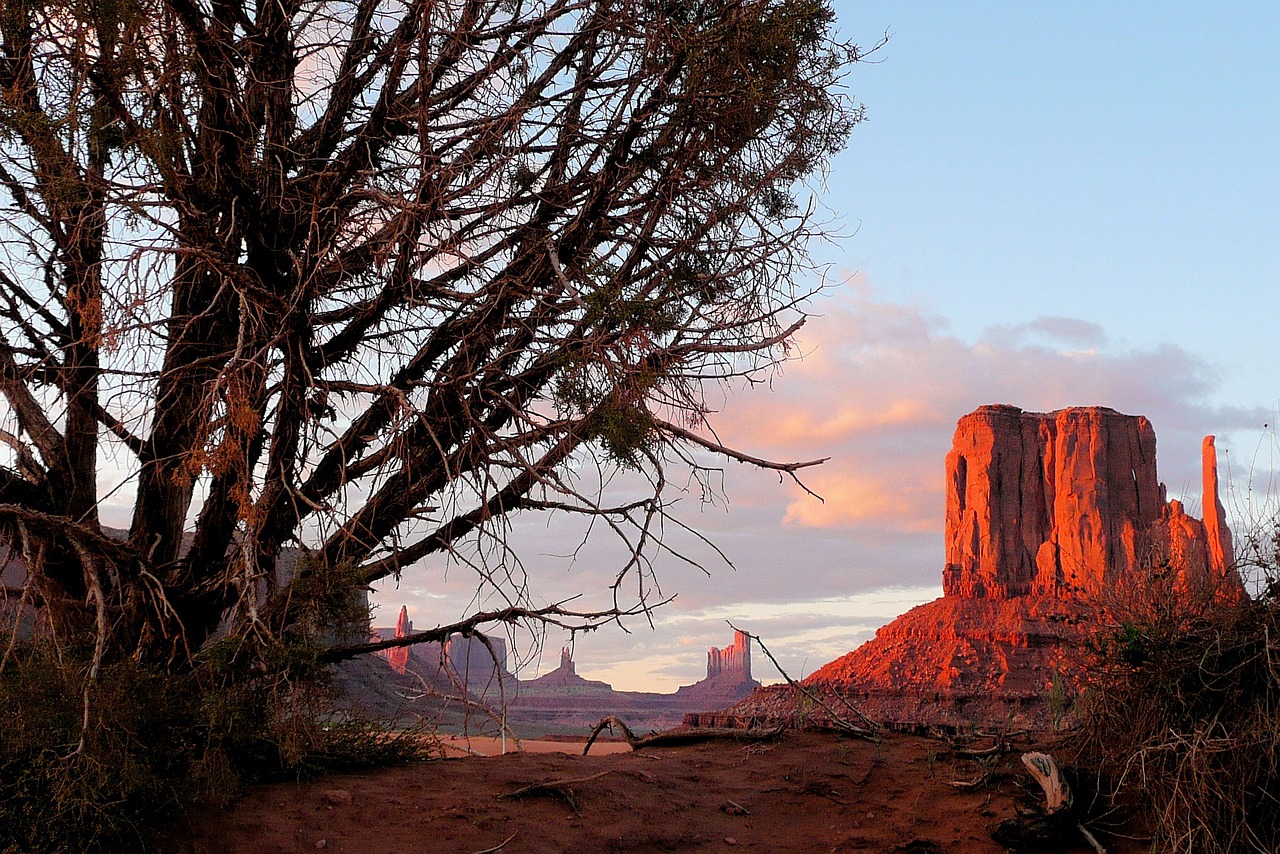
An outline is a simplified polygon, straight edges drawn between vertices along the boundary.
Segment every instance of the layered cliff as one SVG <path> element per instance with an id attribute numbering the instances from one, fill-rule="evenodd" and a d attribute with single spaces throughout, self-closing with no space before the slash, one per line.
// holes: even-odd
<path id="1" fill-rule="evenodd" d="M 1142 569 L 1167 561 L 1199 583 L 1217 580 L 1233 585 L 1231 541 L 1218 491 L 1214 437 L 1206 437 L 1203 447 L 1204 503 L 1207 525 L 1186 515 L 1179 502 L 1168 502 L 1156 469 L 1156 437 L 1148 419 L 1098 407 L 1066 409 L 1047 414 L 1026 412 L 1011 406 L 985 406 L 960 419 L 946 464 L 946 562 L 943 575 L 944 595 L 971 598 L 1042 595 L 1092 600 Z"/>

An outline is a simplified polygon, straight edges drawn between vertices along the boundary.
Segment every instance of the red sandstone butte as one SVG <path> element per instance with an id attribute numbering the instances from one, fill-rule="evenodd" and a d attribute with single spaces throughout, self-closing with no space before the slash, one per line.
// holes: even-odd
<path id="1" fill-rule="evenodd" d="M 744 631 L 735 630 L 733 644 L 723 649 L 711 647 L 708 653 L 707 678 L 711 679 L 725 673 L 733 673 L 744 681 L 751 681 L 750 638 Z"/>
<path id="2" fill-rule="evenodd" d="M 1179 501 L 1167 502 L 1156 470 L 1156 438 L 1149 420 L 1099 407 L 1071 408 L 1045 414 L 997 404 L 982 407 L 959 420 L 946 466 L 944 598 L 914 608 L 879 630 L 870 642 L 815 672 L 805 682 L 809 687 L 854 697 L 868 714 L 890 721 L 916 723 L 1011 723 L 1034 726 L 1047 724 L 1050 695 L 1077 683 L 1081 640 L 1097 632 L 1118 591 L 1141 587 L 1151 572 L 1173 571 L 1180 592 L 1213 594 L 1222 602 L 1246 596 L 1234 565 L 1231 538 L 1219 496 L 1214 437 L 1206 437 L 1202 450 L 1204 523 L 1187 515 Z M 733 711 L 759 715 L 785 715 L 792 699 L 785 686 L 760 691 Z"/>
<path id="3" fill-rule="evenodd" d="M 1232 568 L 1231 539 L 1219 498 L 1214 437 L 1206 437 L 1203 447 L 1203 489 L 1206 524 L 1185 515 L 1179 502 L 1167 502 L 1157 475 L 1155 433 L 1146 417 L 1124 415 L 1104 407 L 1070 408 L 1043 415 L 1005 406 L 984 406 L 960 419 L 946 464 L 947 515 L 944 595 L 968 598 L 1009 598 L 1034 594 L 1090 601 L 1166 558 L 1178 572 L 1195 574 L 1195 583 L 1239 584 Z"/>
<path id="4" fill-rule="evenodd" d="M 406 646 L 401 647 L 394 647 L 384 651 L 384 655 L 393 670 L 400 674 L 405 674 L 410 656 L 410 648 Z M 395 629 L 395 638 L 403 638 L 412 633 L 412 624 L 408 617 L 407 606 L 402 606 Z"/>

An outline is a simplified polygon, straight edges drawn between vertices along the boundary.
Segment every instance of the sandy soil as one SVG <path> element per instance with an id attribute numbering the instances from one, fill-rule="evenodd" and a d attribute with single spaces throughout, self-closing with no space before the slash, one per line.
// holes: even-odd
<path id="1" fill-rule="evenodd" d="M 939 741 L 892 734 L 881 745 L 817 733 L 797 733 L 767 744 L 745 744 L 724 741 L 629 752 L 624 744 L 604 745 L 615 753 L 582 757 L 554 750 L 582 751 L 579 744 L 526 742 L 527 752 L 485 758 L 473 757 L 426 762 L 364 775 L 335 776 L 313 782 L 257 788 L 228 812 L 209 810 L 173 828 L 172 841 L 185 854 L 305 852 L 503 852 L 796 851 L 947 852 L 951 854 L 983 854 L 1007 850 L 991 840 L 990 831 L 1040 794 L 1017 760 L 1025 744 L 988 766 L 959 757 Z M 1141 843 L 1100 835 L 1111 854 L 1145 850 Z M 513 798 L 510 794 L 533 784 L 565 780 L 560 797 L 545 790 Z M 952 780 L 976 780 L 986 772 L 989 782 L 974 791 L 959 791 Z M 1092 852 L 1082 844 L 1062 846 L 1061 851 Z"/>

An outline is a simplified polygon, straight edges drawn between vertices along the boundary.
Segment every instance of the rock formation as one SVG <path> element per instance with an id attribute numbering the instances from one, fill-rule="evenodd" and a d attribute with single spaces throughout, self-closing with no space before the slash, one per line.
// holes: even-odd
<path id="1" fill-rule="evenodd" d="M 686 713 L 701 712 L 731 705 L 750 695 L 759 685 L 750 675 L 749 636 L 737 631 L 732 645 L 723 649 L 711 648 L 708 653 L 708 676 L 694 684 L 680 687 L 674 694 L 616 691 L 607 683 L 585 679 L 577 674 L 568 648 L 562 650 L 559 667 L 537 678 L 516 683 L 507 719 L 517 721 L 526 731 L 549 732 L 589 728 L 608 714 L 618 715 L 634 727 L 664 728 L 678 724 Z"/>
<path id="2" fill-rule="evenodd" d="M 1172 573 L 1174 591 L 1204 601 L 1239 601 L 1246 595 L 1234 564 L 1231 536 L 1219 496 L 1214 437 L 1206 437 L 1202 449 L 1204 522 L 1188 515 L 1179 501 L 1167 501 L 1156 471 L 1156 437 L 1148 419 L 1095 407 L 1032 414 L 1010 406 L 984 406 L 960 419 L 946 465 L 944 598 L 915 608 L 880 629 L 869 643 L 818 670 L 806 682 L 810 687 L 856 697 L 868 713 L 889 720 L 931 723 L 974 721 L 1045 725 L 1053 692 L 1069 691 L 1079 676 L 1080 643 L 1099 628 L 1099 617 L 1159 574 Z M 735 711 L 747 714 L 783 714 L 794 701 L 785 687 L 759 691 Z"/>
<path id="3" fill-rule="evenodd" d="M 409 661 L 410 646 L 392 648 L 384 651 L 384 656 L 393 670 L 401 674 L 405 673 Z M 412 633 L 412 624 L 408 617 L 407 606 L 402 606 L 395 629 L 394 638 L 403 638 Z"/>
<path id="4" fill-rule="evenodd" d="M 490 636 L 487 645 L 479 637 L 456 635 L 447 640 L 445 651 L 450 670 L 467 690 L 480 696 L 490 691 L 497 695 L 499 680 L 514 684 L 515 677 L 507 670 L 507 652 L 505 638 Z"/>
<path id="5" fill-rule="evenodd" d="M 494 656 L 480 639 L 455 636 L 444 644 L 430 643 L 391 649 L 339 674 L 340 686 L 356 708 L 387 717 L 410 716 L 422 708 L 432 708 L 447 729 L 484 727 L 484 721 L 500 719 L 522 736 L 585 733 L 605 715 L 619 715 L 634 728 L 664 729 L 677 725 L 685 714 L 722 708 L 742 700 L 760 686 L 750 675 L 749 637 L 739 631 L 730 647 L 708 651 L 708 677 L 669 694 L 615 690 L 607 683 L 578 676 L 570 647 L 562 648 L 557 668 L 533 679 L 519 680 L 506 670 L 506 644 L 502 639 L 490 637 Z M 403 607 L 393 635 L 402 638 L 414 630 Z M 393 637 L 392 628 L 372 629 L 373 638 Z M 465 705 L 447 699 L 464 694 L 469 698 Z M 489 720 L 479 707 L 488 707 L 493 713 Z"/>
<path id="6" fill-rule="evenodd" d="M 751 680 L 750 639 L 746 633 L 735 630 L 734 643 L 730 646 L 723 649 L 712 647 L 708 653 L 707 678 L 713 678 L 723 673 L 732 673 L 747 681 Z"/>
<path id="7" fill-rule="evenodd" d="M 945 596 L 1004 599 L 1028 595 L 1094 599 L 1137 571 L 1167 561 L 1181 572 L 1213 575 L 1199 580 L 1236 586 L 1230 539 L 1217 489 L 1216 455 L 1212 436 L 1206 437 L 1203 450 L 1205 524 L 1186 516 L 1179 502 L 1168 502 L 1157 476 L 1155 434 L 1148 420 L 1099 407 L 1066 409 L 1047 414 L 1024 412 L 1012 406 L 985 406 L 960 419 L 946 464 L 946 561 L 943 578 Z"/>
<path id="8" fill-rule="evenodd" d="M 1229 576 L 1229 572 L 1234 566 L 1235 558 L 1231 532 L 1225 520 L 1225 511 L 1219 495 L 1215 437 L 1210 435 L 1205 437 L 1202 444 L 1203 520 L 1207 535 L 1207 546 L 1210 563 L 1209 568 L 1214 576 Z"/>

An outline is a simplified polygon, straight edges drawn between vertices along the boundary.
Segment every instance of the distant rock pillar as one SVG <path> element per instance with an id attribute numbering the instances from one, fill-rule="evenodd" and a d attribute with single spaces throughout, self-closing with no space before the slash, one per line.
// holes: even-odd
<path id="1" fill-rule="evenodd" d="M 752 676 L 751 671 L 751 657 L 750 636 L 745 632 L 739 630 L 735 630 L 735 637 L 734 646 L 738 651 L 738 668 L 744 680 L 751 680 Z"/>
<path id="2" fill-rule="evenodd" d="M 560 669 L 568 673 L 573 674 L 576 672 L 574 663 L 571 656 L 571 651 L 569 647 L 563 647 L 561 652 Z"/>
<path id="3" fill-rule="evenodd" d="M 707 678 L 711 678 L 727 672 L 739 674 L 744 681 L 751 681 L 750 644 L 750 636 L 743 631 L 735 630 L 734 641 L 732 645 L 723 649 L 712 647 L 708 653 Z"/>
<path id="4" fill-rule="evenodd" d="M 406 672 L 409 656 L 409 647 L 403 646 L 387 650 L 387 659 L 391 667 L 397 672 L 402 674 Z M 407 612 L 407 606 L 402 606 L 397 622 L 395 632 L 395 638 L 403 638 L 412 634 L 412 625 Z"/>

